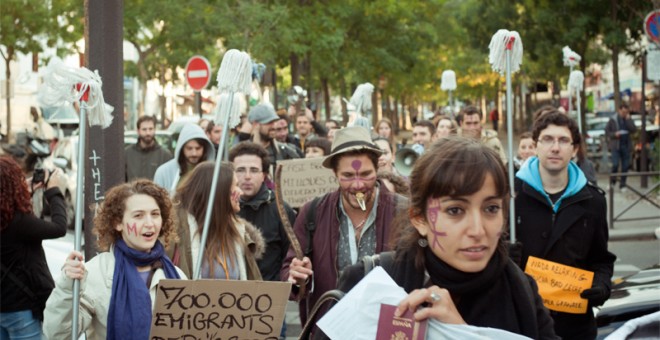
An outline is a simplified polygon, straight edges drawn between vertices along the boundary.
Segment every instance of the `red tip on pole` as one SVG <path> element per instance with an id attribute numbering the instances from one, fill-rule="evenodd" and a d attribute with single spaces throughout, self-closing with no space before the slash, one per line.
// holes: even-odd
<path id="1" fill-rule="evenodd" d="M 82 101 L 88 102 L 89 92 L 89 88 L 88 86 L 81 98 Z M 80 91 L 83 85 L 80 83 L 79 83 L 75 85 L 75 89 L 78 91 Z"/>
<path id="2" fill-rule="evenodd" d="M 506 44 L 506 48 L 504 49 L 508 50 L 512 50 L 514 41 L 515 41 L 515 38 L 513 37 L 509 37 L 509 39 Z"/>

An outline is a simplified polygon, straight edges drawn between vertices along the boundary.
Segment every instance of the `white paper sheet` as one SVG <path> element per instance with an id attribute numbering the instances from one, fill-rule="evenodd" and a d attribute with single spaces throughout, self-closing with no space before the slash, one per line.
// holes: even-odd
<path id="1" fill-rule="evenodd" d="M 396 305 L 407 295 L 404 290 L 395 283 L 382 267 L 376 267 L 368 274 L 352 289 L 326 314 L 317 322 L 317 326 L 331 339 L 342 339 L 371 340 L 375 339 L 381 302 Z"/>
<path id="2" fill-rule="evenodd" d="M 382 267 L 376 267 L 368 274 L 317 322 L 317 326 L 332 340 L 352 339 L 357 340 L 373 340 L 376 336 L 381 304 L 397 305 L 407 295 L 404 289 L 398 286 Z M 426 339 L 456 339 L 471 340 L 502 339 L 513 340 L 530 338 L 500 329 L 462 325 L 446 324 L 431 318 L 428 325 Z"/>

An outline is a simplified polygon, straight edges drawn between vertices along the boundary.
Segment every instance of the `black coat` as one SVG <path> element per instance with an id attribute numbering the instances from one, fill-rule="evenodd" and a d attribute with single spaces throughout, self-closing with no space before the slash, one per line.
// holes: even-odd
<path id="1" fill-rule="evenodd" d="M 264 281 L 280 281 L 280 270 L 284 259 L 287 253 L 290 243 L 277 209 L 274 192 L 267 188 L 263 183 L 260 190 L 254 197 L 247 201 L 240 200 L 241 209 L 238 215 L 254 225 L 260 230 L 264 238 L 266 245 L 266 249 L 264 255 L 257 262 Z M 295 211 L 285 203 L 285 209 L 287 212 L 290 223 L 294 225 L 296 216 Z"/>
<path id="2" fill-rule="evenodd" d="M 526 266 L 528 255 L 594 272 L 593 286 L 600 286 L 606 288 L 608 297 L 611 289 L 611 279 L 613 272 L 613 266 L 616 256 L 608 251 L 608 227 L 606 217 L 607 209 L 603 191 L 589 183 L 574 195 L 563 199 L 556 213 L 544 196 L 519 178 L 515 179 L 516 198 L 515 202 L 516 234 L 518 239 L 522 244 L 522 269 Z M 555 322 L 556 333 L 564 338 L 587 339 L 596 337 L 596 328 L 592 309 L 588 308 L 586 314 L 574 314 L 551 312 Z"/>
<path id="3" fill-rule="evenodd" d="M 508 282 L 508 289 L 502 289 L 502 285 L 495 284 L 485 289 L 483 287 L 477 288 L 461 296 L 446 285 L 453 298 L 457 298 L 456 308 L 467 323 L 475 326 L 497 328 L 524 335 L 536 339 L 557 339 L 553 329 L 553 322 L 538 293 L 537 285 L 533 279 L 524 273 L 511 261 L 505 256 L 503 268 L 495 279 L 500 282 Z M 428 265 L 425 270 L 419 270 L 415 267 L 414 258 L 410 253 L 393 256 L 394 260 L 389 260 L 381 254 L 380 264 L 399 286 L 409 293 L 416 289 L 420 289 L 429 286 Z M 365 275 L 365 266 L 361 261 L 357 264 L 346 268 L 339 281 L 338 289 L 347 292 L 359 282 Z M 522 306 L 520 309 L 528 312 L 518 316 L 516 310 L 505 310 L 501 304 L 493 303 L 492 296 L 501 296 Z M 461 286 L 466 286 L 475 282 L 466 282 Z M 444 276 L 443 272 L 435 275 Z"/>
<path id="4" fill-rule="evenodd" d="M 42 313 L 45 307 L 45 303 L 54 287 L 54 282 L 49 270 L 42 245 L 42 240 L 62 237 L 66 234 L 67 226 L 67 220 L 64 199 L 58 187 L 46 190 L 44 194 L 50 206 L 52 222 L 45 221 L 31 214 L 16 213 L 8 226 L 0 234 L 2 273 L 2 279 L 0 283 L 1 299 L 0 311 L 4 313 L 27 310 L 32 310 L 34 318 L 43 319 Z"/>

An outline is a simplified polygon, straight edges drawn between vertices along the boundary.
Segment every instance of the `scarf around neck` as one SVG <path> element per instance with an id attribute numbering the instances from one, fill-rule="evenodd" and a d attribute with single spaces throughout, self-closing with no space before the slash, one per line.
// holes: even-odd
<path id="1" fill-rule="evenodd" d="M 162 244 L 157 240 L 151 251 L 147 253 L 130 248 L 123 239 L 118 239 L 114 246 L 115 265 L 107 324 L 107 339 L 111 340 L 128 339 L 148 339 L 149 335 L 152 316 L 152 306 L 149 288 L 145 285 L 138 272 L 137 267 L 152 265 L 156 262 L 160 262 L 167 279 L 180 279 L 179 275 L 170 259 L 165 254 Z"/>
<path id="2" fill-rule="evenodd" d="M 424 248 L 425 266 L 432 284 L 447 289 L 450 293 L 458 311 L 468 324 L 476 326 L 502 329 L 534 338 L 538 337 L 538 327 L 535 302 L 525 292 L 523 284 L 529 285 L 528 280 L 522 280 L 512 271 L 519 270 L 507 257 L 496 251 L 487 265 L 481 272 L 473 273 L 463 272 L 452 267 L 437 257 L 429 248 Z"/>

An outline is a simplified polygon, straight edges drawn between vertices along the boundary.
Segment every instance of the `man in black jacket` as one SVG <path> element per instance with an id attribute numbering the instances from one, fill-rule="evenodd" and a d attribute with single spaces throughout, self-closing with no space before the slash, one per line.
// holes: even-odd
<path id="1" fill-rule="evenodd" d="M 233 163 L 238 184 L 243 192 L 241 199 L 239 216 L 245 219 L 257 227 L 262 233 L 267 245 L 264 255 L 257 263 L 264 280 L 273 281 L 280 281 L 279 273 L 290 244 L 276 206 L 274 192 L 268 188 L 264 182 L 268 174 L 269 165 L 267 152 L 261 145 L 246 141 L 238 144 L 231 149 L 229 155 L 229 160 Z M 286 209 L 290 223 L 294 225 L 296 215 L 292 208 L 285 204 Z"/>
<path id="2" fill-rule="evenodd" d="M 521 264 L 524 269 L 530 256 L 594 272 L 592 287 L 581 292 L 580 296 L 588 300 L 589 304 L 585 314 L 572 314 L 554 311 L 550 308 L 555 324 L 555 333 L 565 339 L 595 339 L 597 330 L 595 320 L 591 307 L 603 304 L 610 296 L 613 266 L 616 256 L 607 250 L 608 230 L 606 215 L 606 203 L 603 191 L 587 182 L 585 175 L 571 159 L 575 156 L 581 141 L 581 136 L 574 120 L 556 110 L 540 116 L 535 122 L 533 128 L 533 139 L 537 144 L 537 155 L 528 159 L 516 175 L 515 185 L 516 191 L 515 207 L 517 228 L 516 234 L 522 244 L 522 253 Z"/>

